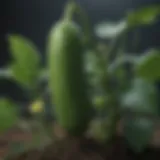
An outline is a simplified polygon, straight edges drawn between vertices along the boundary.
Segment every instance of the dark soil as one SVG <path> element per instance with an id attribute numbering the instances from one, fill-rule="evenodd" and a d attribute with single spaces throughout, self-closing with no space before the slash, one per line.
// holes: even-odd
<path id="1" fill-rule="evenodd" d="M 139 154 L 137 154 L 133 153 L 130 149 L 128 149 L 124 139 L 120 136 L 117 136 L 112 145 L 113 146 L 106 147 L 99 145 L 92 140 L 90 139 L 82 139 L 70 138 L 66 138 L 51 145 L 47 147 L 42 151 L 35 150 L 29 151 L 20 155 L 16 157 L 12 157 L 11 160 L 122 160 L 160 160 L 160 149 L 150 148 L 146 149 L 143 153 Z M 12 133 L 10 132 L 9 136 L 13 138 L 8 139 L 8 141 L 12 140 L 13 141 L 17 140 L 26 142 L 30 140 L 31 139 L 30 135 L 25 134 L 21 132 L 21 133 L 17 131 L 12 131 Z M 0 157 L 7 153 L 8 146 L 6 140 L 5 141 L 3 137 L 3 142 L 1 138 L 0 149 Z"/>
<path id="2" fill-rule="evenodd" d="M 126 160 L 151 160 L 151 159 L 155 160 L 159 160 L 160 158 L 160 150 L 157 149 L 157 151 L 155 150 L 148 149 L 143 153 L 139 154 L 139 155 L 135 154 L 128 149 L 127 149 L 123 139 L 119 137 L 118 136 L 115 140 L 114 144 L 108 148 L 106 147 L 101 146 L 97 144 L 93 141 L 88 139 L 79 140 L 72 138 L 59 142 L 47 147 L 42 151 L 38 151 L 36 150 L 27 152 L 17 157 L 12 157 L 12 160 L 121 160 L 119 159 Z"/>

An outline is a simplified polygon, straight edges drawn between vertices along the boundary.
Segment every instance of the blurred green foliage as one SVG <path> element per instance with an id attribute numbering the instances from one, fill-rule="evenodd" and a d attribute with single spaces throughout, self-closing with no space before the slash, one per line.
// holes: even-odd
<path id="1" fill-rule="evenodd" d="M 87 78 L 91 86 L 89 94 L 96 112 L 95 118 L 99 118 L 99 122 L 91 127 L 97 136 L 104 141 L 110 134 L 114 134 L 116 126 L 120 118 L 125 117 L 124 131 L 126 139 L 133 150 L 139 152 L 146 148 L 153 132 L 153 127 L 156 122 L 149 117 L 145 117 L 146 113 L 154 117 L 160 116 L 157 96 L 157 92 L 154 83 L 160 80 L 160 58 L 159 49 L 151 49 L 139 56 L 133 54 L 129 56 L 126 52 L 124 46 L 126 43 L 125 39 L 121 39 L 133 28 L 143 25 L 150 25 L 155 22 L 160 14 L 160 5 L 156 6 L 147 6 L 128 13 L 124 19 L 117 23 L 107 22 L 103 22 L 95 26 L 95 33 L 97 37 L 104 39 L 110 40 L 111 43 L 106 43 L 104 51 L 96 49 L 99 43 L 97 41 L 94 47 L 90 49 L 86 46 L 84 66 Z M 9 73 L 13 78 L 19 82 L 19 84 L 28 89 L 31 93 L 34 92 L 36 96 L 32 99 L 42 99 L 39 107 L 37 103 L 32 110 L 37 110 L 37 108 L 43 110 L 42 107 L 48 107 L 44 102 L 43 95 L 44 89 L 40 90 L 39 83 L 41 79 L 46 79 L 47 82 L 49 77 L 47 67 L 42 68 L 40 54 L 35 46 L 29 40 L 22 36 L 13 34 L 8 36 L 9 48 L 13 59 L 12 63 L 8 65 L 6 70 L 7 74 L 1 71 L 0 76 L 8 76 Z M 6 99 L 0 99 L 0 131 L 3 132 L 15 125 L 18 119 L 16 104 L 13 103 Z M 115 52 L 112 60 L 109 59 L 110 53 L 110 48 L 116 47 L 114 42 L 119 38 L 120 42 L 125 41 Z M 125 66 L 126 64 L 130 64 L 132 70 L 128 71 Z M 100 112 L 107 117 L 109 115 L 110 119 L 102 118 Z M 42 117 L 36 117 L 38 121 L 43 123 Z M 129 74 L 133 77 L 130 79 L 126 76 Z M 48 86 L 46 84 L 45 90 Z M 100 133 L 96 131 L 101 130 Z"/>

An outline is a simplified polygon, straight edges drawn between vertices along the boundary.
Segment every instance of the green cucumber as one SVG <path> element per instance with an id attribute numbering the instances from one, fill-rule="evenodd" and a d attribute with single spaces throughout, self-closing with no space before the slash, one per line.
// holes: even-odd
<path id="1" fill-rule="evenodd" d="M 48 52 L 49 54 L 48 59 L 49 57 L 49 84 L 51 89 L 52 99 L 54 99 L 55 108 L 54 108 L 57 119 L 59 124 L 71 134 L 75 135 L 82 134 L 87 128 L 89 123 L 92 116 L 91 110 L 93 108 L 87 92 L 87 82 L 85 78 L 83 59 L 84 55 L 83 44 L 80 37 L 80 32 L 76 25 L 72 21 L 68 20 L 60 20 L 52 29 L 49 38 Z"/>

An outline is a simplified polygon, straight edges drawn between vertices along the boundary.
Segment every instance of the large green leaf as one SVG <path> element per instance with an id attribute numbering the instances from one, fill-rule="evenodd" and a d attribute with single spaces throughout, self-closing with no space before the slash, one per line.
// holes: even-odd
<path id="1" fill-rule="evenodd" d="M 135 66 L 135 72 L 137 76 L 144 78 L 148 80 L 155 81 L 160 80 L 160 51 L 156 50 L 150 50 L 150 51 L 138 58 L 140 59 L 138 60 L 136 65 Z"/>
<path id="2" fill-rule="evenodd" d="M 129 13 L 127 18 L 128 20 L 128 26 L 131 27 L 137 27 L 141 25 L 145 25 L 152 24 L 157 20 L 158 15 L 160 15 L 160 5 L 150 5 L 152 6 L 148 6 L 141 8 Z"/>
<path id="3" fill-rule="evenodd" d="M 122 104 L 124 111 L 127 110 L 128 110 L 134 113 L 134 112 L 137 113 L 152 114 L 150 115 L 157 116 L 158 114 L 158 107 L 157 102 L 156 89 L 154 85 L 144 80 L 140 79 L 135 79 L 131 88 L 126 94 L 122 96 Z"/>
<path id="4" fill-rule="evenodd" d="M 18 115 L 17 108 L 12 102 L 7 100 L 8 99 L 0 99 L 0 132 L 6 131 L 8 129 L 15 125 L 18 121 Z"/>
<path id="5" fill-rule="evenodd" d="M 36 85 L 39 74 L 40 64 L 40 55 L 37 49 L 29 40 L 22 36 L 18 35 L 10 35 L 9 37 L 8 35 L 9 47 L 10 51 L 14 60 L 12 66 L 11 64 L 11 69 L 13 73 L 15 79 L 22 85 L 26 87 L 30 87 L 31 88 L 35 86 Z"/>
<path id="6" fill-rule="evenodd" d="M 150 120 L 143 118 L 134 117 L 133 119 L 126 119 L 124 123 L 124 129 L 125 137 L 129 144 L 129 145 L 133 151 L 137 152 L 141 152 L 148 146 L 151 139 L 152 133 L 153 135 L 154 127 L 154 123 Z"/>

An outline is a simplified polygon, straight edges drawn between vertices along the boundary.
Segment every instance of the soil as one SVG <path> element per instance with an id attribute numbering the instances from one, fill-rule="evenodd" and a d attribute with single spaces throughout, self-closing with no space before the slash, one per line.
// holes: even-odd
<path id="1" fill-rule="evenodd" d="M 126 160 L 160 160 L 160 147 L 159 149 L 152 146 L 144 151 L 144 152 L 140 154 L 136 154 L 131 151 L 127 146 L 123 137 L 119 134 L 115 139 L 112 145 L 113 146 L 105 147 L 100 145 L 96 143 L 92 140 L 83 138 L 84 139 L 70 138 L 66 138 L 60 141 L 56 142 L 51 145 L 46 147 L 43 151 L 33 150 L 27 152 L 22 154 L 17 157 L 12 157 L 11 160 L 117 160 L 121 159 Z M 0 157 L 3 157 L 6 153 L 7 155 L 8 147 L 8 142 L 11 141 L 18 141 L 29 142 L 31 139 L 31 135 L 28 134 L 30 133 L 24 133 L 21 131 L 14 129 L 9 132 L 3 136 L 0 141 Z M 155 141 L 155 134 L 160 140 L 160 130 L 156 130 L 155 133 L 153 137 L 153 141 Z M 57 128 L 57 134 L 58 132 L 61 137 L 63 136 Z"/>
<path id="2" fill-rule="evenodd" d="M 97 144 L 93 141 L 89 139 L 76 139 L 72 138 L 61 141 L 55 144 L 51 145 L 47 147 L 42 151 L 34 150 L 24 153 L 21 155 L 17 157 L 12 157 L 12 159 L 10 160 L 117 160 L 121 159 L 126 160 L 152 160 L 150 159 L 159 160 L 160 158 L 160 150 L 155 150 L 149 149 L 139 155 L 135 154 L 128 149 L 127 149 L 123 139 L 124 138 L 118 137 L 115 140 L 114 144 L 108 148 L 106 147 L 101 146 Z"/>

